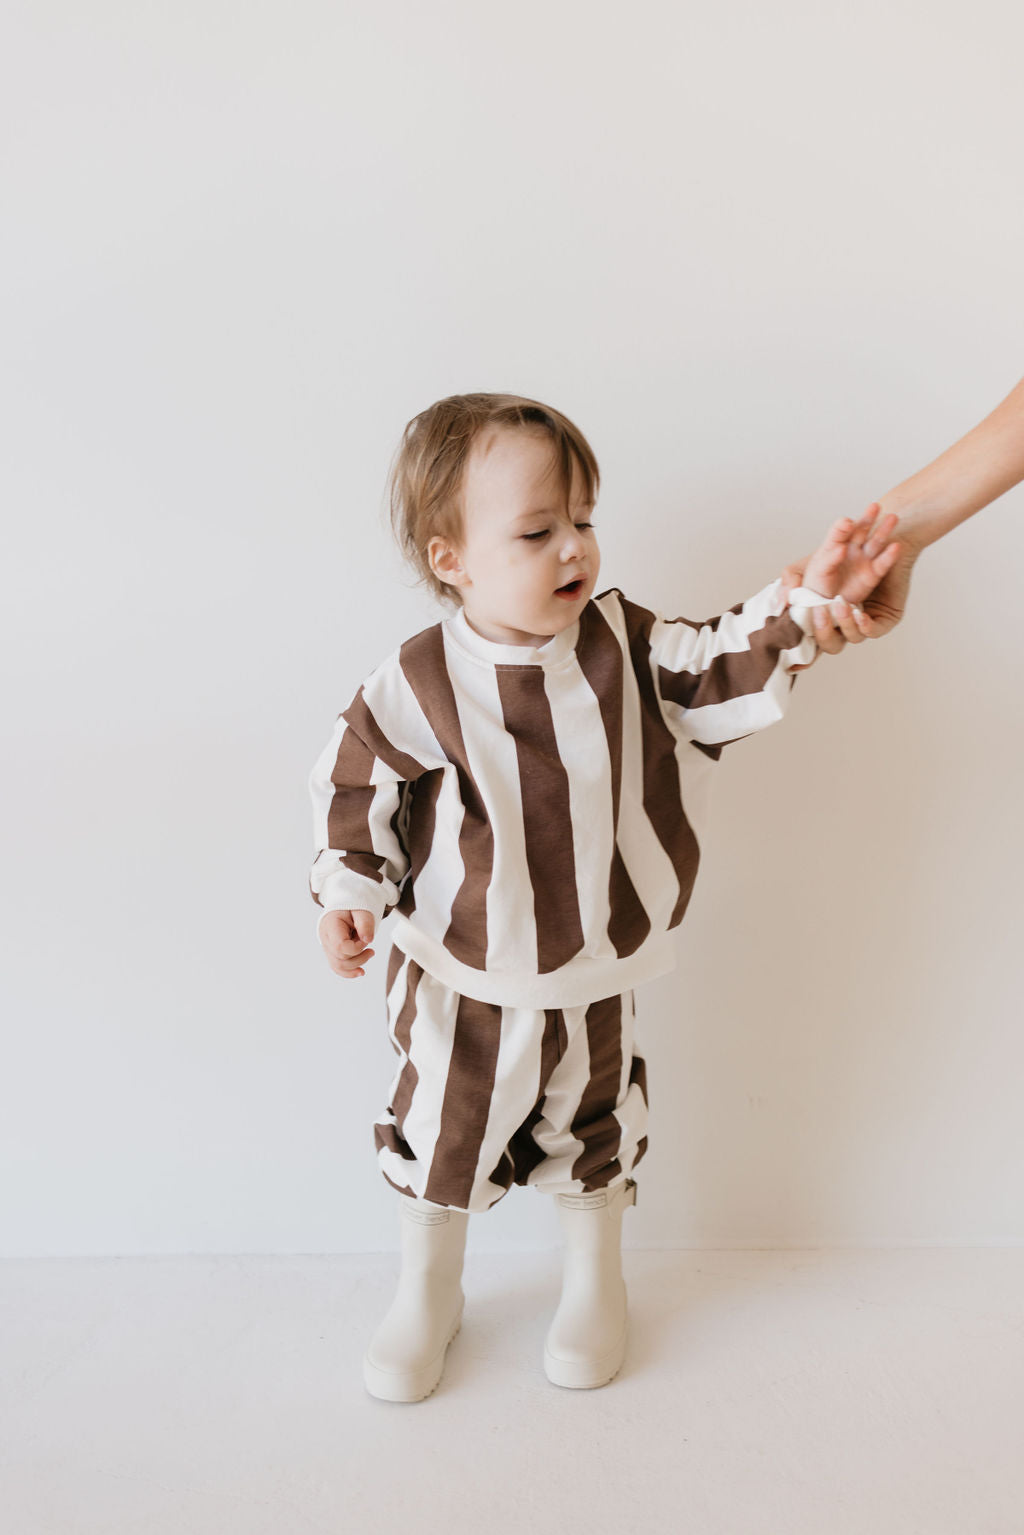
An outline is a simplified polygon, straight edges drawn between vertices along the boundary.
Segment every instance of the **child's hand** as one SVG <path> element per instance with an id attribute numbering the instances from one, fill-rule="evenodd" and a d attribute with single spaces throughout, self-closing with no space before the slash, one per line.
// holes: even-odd
<path id="1" fill-rule="evenodd" d="M 839 654 L 848 643 L 858 643 L 867 638 L 878 637 L 864 611 L 852 608 L 837 597 L 830 604 L 812 607 L 811 612 L 815 639 L 820 651 L 831 654 Z M 804 573 L 809 557 L 786 566 L 781 577 L 783 594 L 788 598 L 791 592 L 804 584 Z"/>
<path id="2" fill-rule="evenodd" d="M 375 921 L 372 912 L 362 909 L 352 910 L 338 910 L 327 913 L 321 920 L 319 930 L 320 940 L 331 968 L 336 974 L 349 978 L 358 978 L 366 973 L 359 963 L 372 956 L 374 951 L 363 946 L 373 940 Z"/>
<path id="3" fill-rule="evenodd" d="M 875 502 L 858 522 L 843 517 L 833 525 L 824 541 L 809 559 L 803 574 L 803 584 L 829 598 L 841 593 L 848 604 L 860 604 L 874 589 L 895 564 L 902 551 L 902 544 L 890 538 L 899 520 L 890 512 L 874 527 L 880 508 Z"/>

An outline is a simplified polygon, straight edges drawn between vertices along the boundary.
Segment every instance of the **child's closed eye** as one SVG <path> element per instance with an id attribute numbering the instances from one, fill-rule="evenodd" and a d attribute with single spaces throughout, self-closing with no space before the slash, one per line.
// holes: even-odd
<path id="1" fill-rule="evenodd" d="M 549 530 L 546 529 L 524 535 L 521 535 L 527 540 L 536 540 L 547 536 Z M 578 527 L 590 529 L 594 526 L 591 522 L 577 524 Z"/>

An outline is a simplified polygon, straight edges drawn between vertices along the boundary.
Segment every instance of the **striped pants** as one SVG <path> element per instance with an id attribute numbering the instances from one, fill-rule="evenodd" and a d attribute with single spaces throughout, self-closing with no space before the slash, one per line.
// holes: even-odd
<path id="1" fill-rule="evenodd" d="M 400 1062 L 390 1089 L 387 1110 L 373 1126 L 379 1166 L 387 1182 L 402 1193 L 455 1209 L 480 1213 L 498 1202 L 515 1182 L 553 1194 L 584 1193 L 623 1182 L 647 1150 L 647 1095 L 645 1060 L 634 1052 L 635 1005 L 632 991 L 566 1009 L 517 1008 L 482 1002 L 454 992 L 392 943 L 386 978 L 388 1032 Z"/>

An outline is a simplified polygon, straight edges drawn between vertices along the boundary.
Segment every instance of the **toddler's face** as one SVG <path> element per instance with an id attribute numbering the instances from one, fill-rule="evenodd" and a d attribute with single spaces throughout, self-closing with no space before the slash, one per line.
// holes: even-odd
<path id="1" fill-rule="evenodd" d="M 475 442 L 467 463 L 464 486 L 465 539 L 458 550 L 439 538 L 432 539 L 427 553 L 437 576 L 460 589 L 466 619 L 483 637 L 505 644 L 540 645 L 575 622 L 595 589 L 601 561 L 592 524 L 593 503 L 585 503 L 582 476 L 574 459 L 569 511 L 562 507 L 552 441 L 543 430 L 502 428 L 485 431 Z M 576 578 L 580 581 L 571 596 L 556 596 L 557 589 Z"/>

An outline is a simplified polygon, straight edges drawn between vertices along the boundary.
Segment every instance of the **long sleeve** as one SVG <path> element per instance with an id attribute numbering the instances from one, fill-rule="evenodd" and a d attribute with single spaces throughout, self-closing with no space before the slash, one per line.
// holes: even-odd
<path id="1" fill-rule="evenodd" d="M 797 673 L 812 663 L 818 654 L 817 642 L 788 610 L 781 579 L 777 579 L 750 598 L 720 616 L 700 624 L 684 618 L 666 619 L 657 612 L 650 629 L 651 662 L 658 691 L 676 728 L 685 738 L 702 745 L 719 747 L 763 729 L 783 717 Z"/>
<path id="2" fill-rule="evenodd" d="M 400 887 L 411 866 L 404 836 L 408 807 L 407 784 L 424 770 L 421 765 L 395 749 L 383 735 L 369 711 L 361 690 L 351 707 L 338 716 L 335 726 L 309 777 L 316 851 L 308 880 L 314 902 L 326 910 L 370 909 L 378 924 L 400 900 Z"/>

